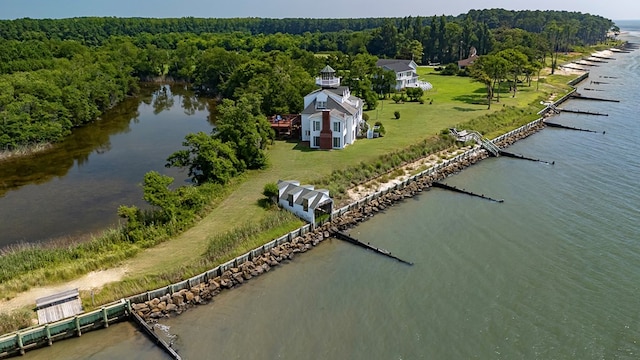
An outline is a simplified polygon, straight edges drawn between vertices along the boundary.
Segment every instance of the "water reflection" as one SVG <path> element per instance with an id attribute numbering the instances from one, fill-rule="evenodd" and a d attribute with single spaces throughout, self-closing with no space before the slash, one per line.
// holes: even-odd
<path id="1" fill-rule="evenodd" d="M 140 184 L 145 172 L 155 170 L 176 178 L 176 183 L 180 183 L 187 176 L 176 169 L 165 169 L 164 164 L 168 155 L 179 149 L 186 134 L 199 131 L 210 132 L 212 128 L 212 118 L 213 100 L 198 96 L 184 86 L 152 84 L 142 86 L 139 97 L 128 99 L 104 114 L 100 119 L 85 127 L 76 129 L 70 137 L 47 151 L 28 158 L 14 159 L 3 162 L 0 166 L 0 241 L 0 247 L 19 242 L 34 242 L 62 236 L 75 236 L 100 230 L 118 222 L 116 210 L 120 204 L 144 205 Z"/>
<path id="2" fill-rule="evenodd" d="M 101 118 L 88 126 L 76 129 L 65 141 L 56 145 L 48 151 L 26 158 L 14 158 L 2 163 L 2 172 L 0 176 L 0 197 L 4 196 L 8 191 L 16 190 L 25 185 L 46 183 L 55 177 L 64 177 L 74 165 L 81 167 L 87 164 L 91 153 L 103 154 L 111 150 L 112 146 L 109 137 L 118 134 L 130 132 L 130 121 L 138 122 L 138 111 L 139 99 L 132 98 L 126 100 L 120 105 L 104 114 Z M 149 95 L 154 94 L 150 90 Z"/>

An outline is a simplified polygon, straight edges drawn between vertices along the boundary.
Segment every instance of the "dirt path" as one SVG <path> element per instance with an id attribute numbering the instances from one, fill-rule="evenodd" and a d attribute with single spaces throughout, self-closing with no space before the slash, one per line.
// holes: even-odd
<path id="1" fill-rule="evenodd" d="M 39 287 L 30 289 L 26 292 L 20 293 L 16 297 L 6 301 L 0 301 L 0 311 L 4 312 L 27 306 L 31 307 L 35 307 L 36 299 L 71 289 L 86 290 L 96 289 L 101 287 L 108 283 L 121 280 L 127 273 L 127 268 L 114 268 L 105 270 L 92 272 L 80 278 L 64 283 L 55 285 Z"/>

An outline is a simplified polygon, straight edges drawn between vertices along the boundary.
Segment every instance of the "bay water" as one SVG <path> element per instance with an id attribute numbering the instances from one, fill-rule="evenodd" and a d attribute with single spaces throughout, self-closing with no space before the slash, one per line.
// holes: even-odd
<path id="1" fill-rule="evenodd" d="M 396 205 L 350 231 L 351 235 L 415 263 L 409 266 L 333 239 L 260 277 L 216 297 L 211 304 L 191 309 L 178 317 L 162 320 L 163 329 L 172 335 L 173 346 L 187 359 L 640 359 L 640 101 L 640 50 L 627 54 L 614 54 L 615 59 L 592 69 L 590 76 L 577 90 L 585 95 L 620 100 L 620 103 L 572 100 L 561 107 L 606 113 L 606 117 L 563 113 L 550 120 L 558 123 L 598 131 L 594 133 L 548 128 L 511 146 L 508 151 L 549 161 L 552 165 L 503 157 L 487 159 L 445 180 L 449 184 L 506 201 L 495 203 L 435 188 Z M 66 347 L 80 358 L 159 358 L 156 352 L 138 344 L 140 335 L 116 341 L 117 327 L 99 332 L 101 351 L 97 354 L 78 352 L 64 341 L 53 347 Z M 640 27 L 623 35 L 631 42 L 640 43 Z M 46 349 L 27 354 L 26 358 L 51 357 Z"/>

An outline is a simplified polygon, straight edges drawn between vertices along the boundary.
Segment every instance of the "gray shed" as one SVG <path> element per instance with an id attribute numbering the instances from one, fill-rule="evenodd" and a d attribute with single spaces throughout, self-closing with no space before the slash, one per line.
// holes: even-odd
<path id="1" fill-rule="evenodd" d="M 83 311 L 78 289 L 72 289 L 56 294 L 40 298 L 36 300 L 36 309 L 38 316 L 38 321 L 40 325 L 56 321 L 82 313 Z"/>

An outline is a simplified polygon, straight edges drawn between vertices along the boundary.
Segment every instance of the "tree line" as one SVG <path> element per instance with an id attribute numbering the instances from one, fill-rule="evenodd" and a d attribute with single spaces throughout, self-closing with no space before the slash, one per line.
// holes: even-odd
<path id="1" fill-rule="evenodd" d="M 82 18 L 51 20 L 18 19 L 0 21 L 0 149 L 11 149 L 30 143 L 59 141 L 75 127 L 91 121 L 129 95 L 135 95 L 138 80 L 174 79 L 189 82 L 200 92 L 235 101 L 255 93 L 260 99 L 260 112 L 266 115 L 301 112 L 303 96 L 314 88 L 314 78 L 324 65 L 331 65 L 355 95 L 364 99 L 369 110 L 375 108 L 378 95 L 392 92 L 394 74 L 386 73 L 374 65 L 377 58 L 396 58 L 413 59 L 419 63 L 439 62 L 445 64 L 467 57 L 472 45 L 481 55 L 516 47 L 529 58 L 544 62 L 545 58 L 576 44 L 589 44 L 602 39 L 613 24 L 610 20 L 588 14 L 550 11 L 510 11 L 494 9 L 490 10 L 474 10 L 456 17 L 449 16 L 357 19 L 201 19 Z"/>

